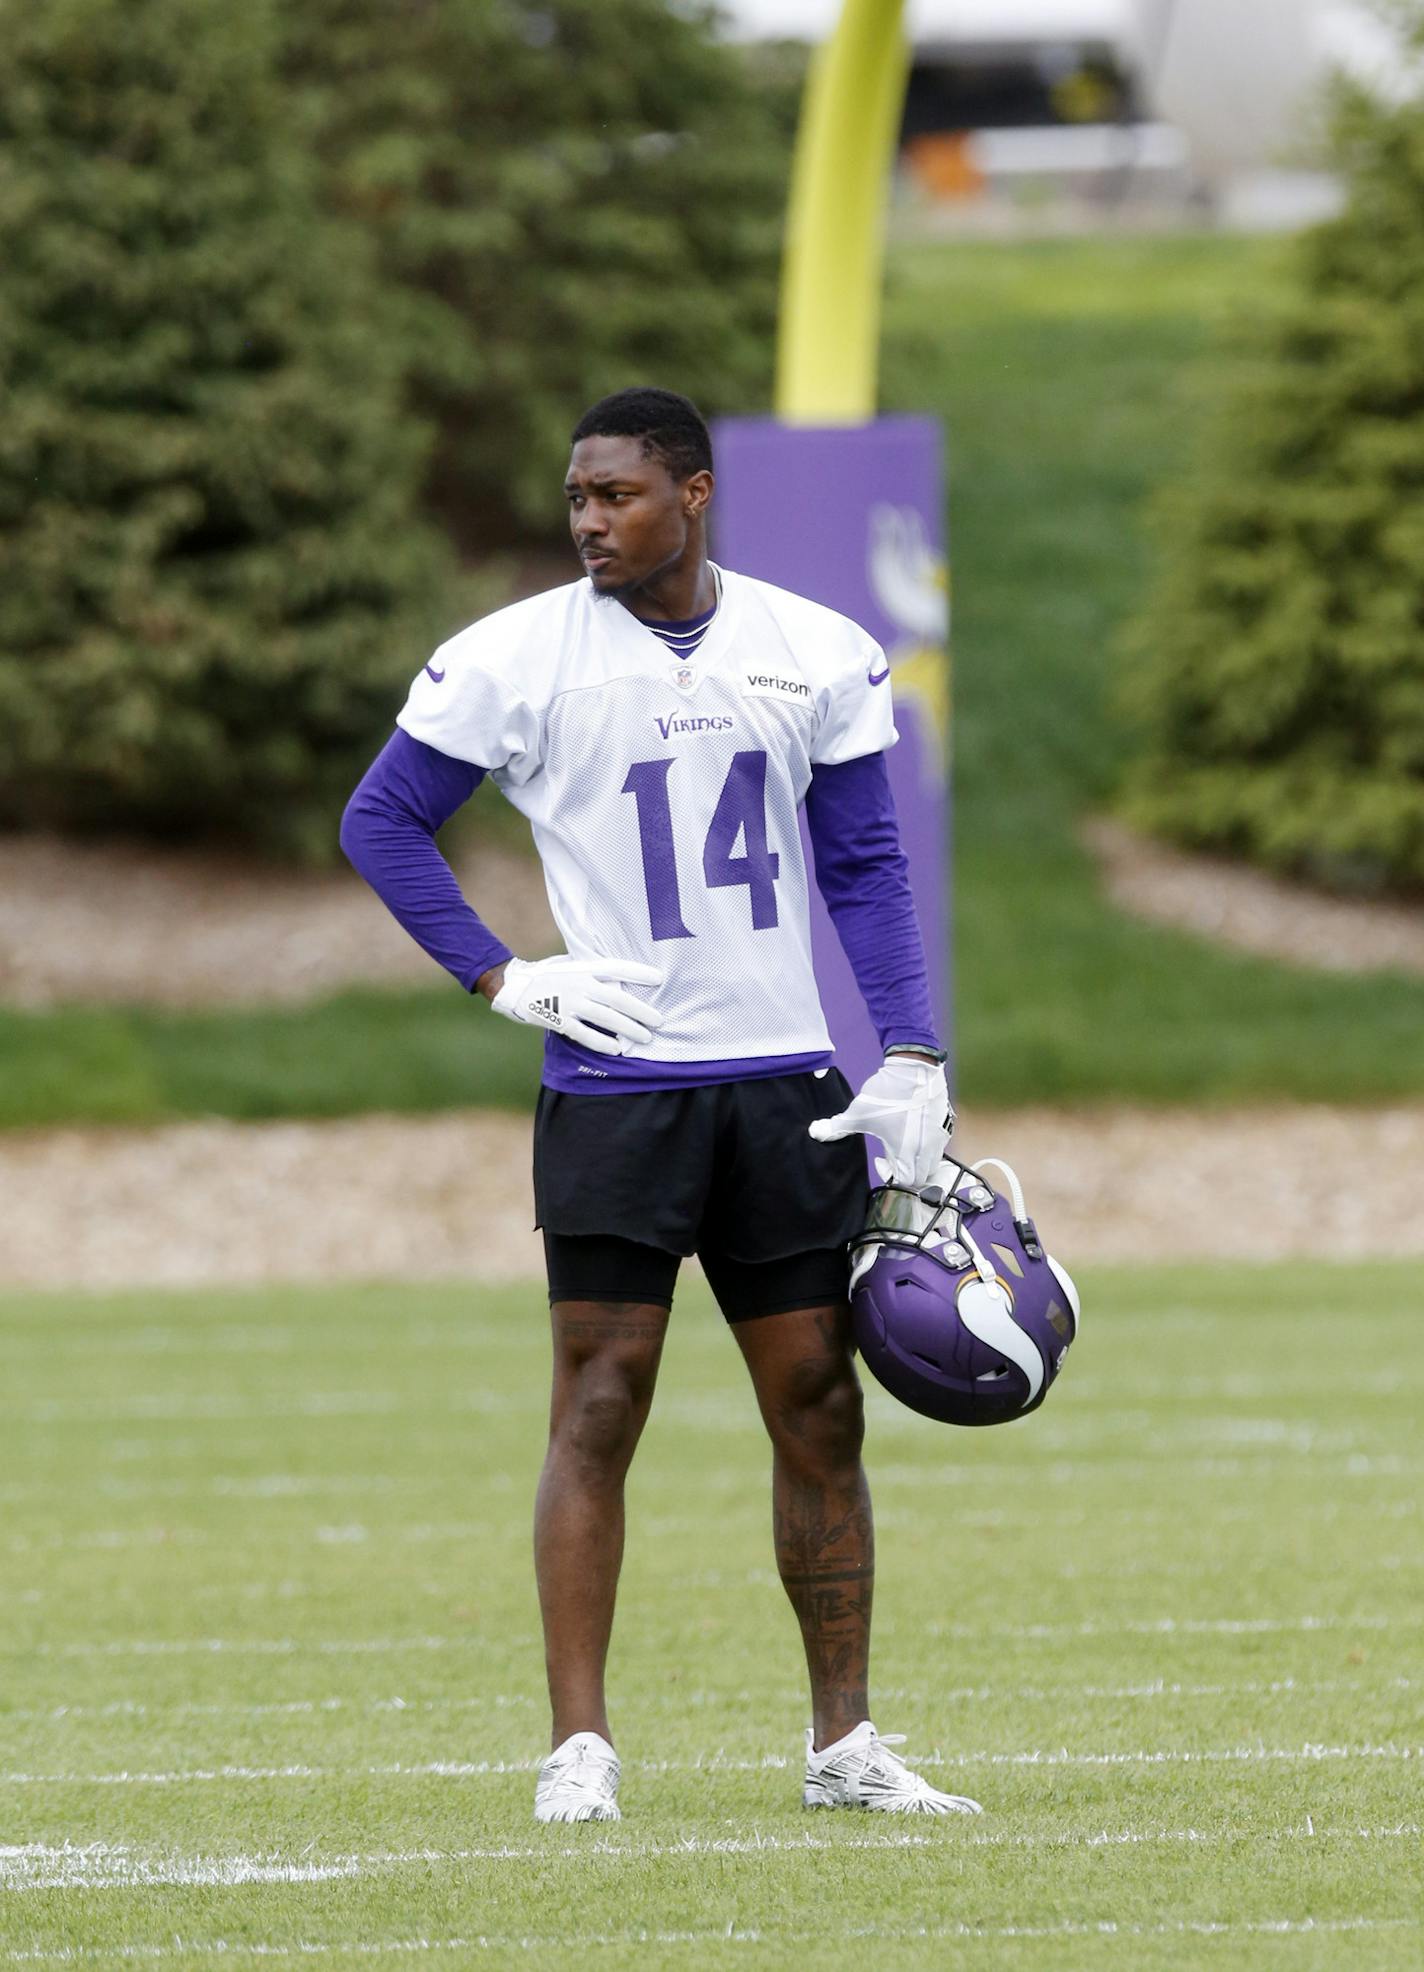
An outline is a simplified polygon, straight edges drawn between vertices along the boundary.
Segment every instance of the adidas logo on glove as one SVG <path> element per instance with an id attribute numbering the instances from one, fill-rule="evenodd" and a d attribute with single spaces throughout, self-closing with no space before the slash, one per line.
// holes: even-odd
<path id="1" fill-rule="evenodd" d="M 663 983 L 661 970 L 641 962 L 614 958 L 580 958 L 564 954 L 533 962 L 511 957 L 505 964 L 503 981 L 491 1003 L 494 1011 L 516 1021 L 545 1027 L 598 1054 L 621 1055 L 633 1047 L 649 1047 L 664 1017 L 657 1008 L 626 990 L 624 983 L 655 988 Z"/>

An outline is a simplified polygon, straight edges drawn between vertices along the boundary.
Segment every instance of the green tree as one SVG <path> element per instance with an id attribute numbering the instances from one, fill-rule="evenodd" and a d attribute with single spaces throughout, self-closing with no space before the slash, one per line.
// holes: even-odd
<path id="1" fill-rule="evenodd" d="M 794 108 L 796 62 L 752 55 L 715 39 L 710 11 L 653 0 L 405 0 L 304 0 L 288 14 L 290 65 L 327 171 L 328 198 L 371 229 L 385 273 L 405 291 L 414 400 L 441 428 L 429 491 L 452 531 L 470 547 L 550 528 L 574 418 L 603 392 L 642 380 L 686 390 L 709 412 L 763 406 L 769 397 L 775 276 Z"/>
<path id="2" fill-rule="evenodd" d="M 1161 578 L 1129 640 L 1134 673 L 1127 690 L 1146 742 L 1126 788 L 1126 810 L 1146 826 L 1189 843 L 1225 847 L 1273 867 L 1344 887 L 1424 887 L 1424 100 L 1386 102 L 1343 88 L 1337 102 L 1334 152 L 1348 192 L 1341 214 L 1302 239 L 1283 295 L 1237 330 L 1227 384 L 1208 419 L 1196 469 L 1161 505 Z M 1415 49 L 1424 38 L 1424 8 L 1408 7 Z"/>
<path id="3" fill-rule="evenodd" d="M 0 6 L 0 528 L 0 822 L 44 826 L 116 825 L 176 833 L 214 831 L 326 854 L 340 801 L 451 606 L 445 545 L 414 512 L 430 439 L 403 407 L 402 361 L 365 237 L 323 210 L 283 96 L 274 14 L 266 0 L 219 8 L 204 0 L 5 0 Z"/>

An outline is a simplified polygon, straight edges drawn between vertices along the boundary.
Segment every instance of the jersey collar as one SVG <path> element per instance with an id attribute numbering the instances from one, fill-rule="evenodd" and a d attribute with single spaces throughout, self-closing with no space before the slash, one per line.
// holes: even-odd
<path id="1" fill-rule="evenodd" d="M 636 649 L 661 672 L 679 661 L 650 629 L 613 597 L 599 596 L 585 577 L 582 587 L 598 621 L 618 643 L 631 652 Z M 718 608 L 699 646 L 685 664 L 695 673 L 696 683 L 716 670 L 733 636 L 740 613 L 740 586 L 734 574 L 709 561 L 719 592 Z"/>

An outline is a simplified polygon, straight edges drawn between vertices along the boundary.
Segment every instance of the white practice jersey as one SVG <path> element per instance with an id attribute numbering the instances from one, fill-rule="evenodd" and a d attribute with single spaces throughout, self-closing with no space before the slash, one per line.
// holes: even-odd
<path id="1" fill-rule="evenodd" d="M 484 770 L 532 826 L 554 917 L 570 954 L 640 960 L 663 970 L 660 988 L 637 987 L 665 1016 L 651 1044 L 634 1054 L 653 1063 L 712 1062 L 810 1054 L 831 1047 L 812 969 L 806 869 L 797 817 L 814 767 L 880 752 L 895 742 L 887 662 L 879 646 L 849 618 L 761 581 L 721 571 L 721 607 L 693 655 L 678 658 L 619 602 L 580 581 L 495 612 L 444 643 L 416 679 L 398 723 L 412 738 Z"/>

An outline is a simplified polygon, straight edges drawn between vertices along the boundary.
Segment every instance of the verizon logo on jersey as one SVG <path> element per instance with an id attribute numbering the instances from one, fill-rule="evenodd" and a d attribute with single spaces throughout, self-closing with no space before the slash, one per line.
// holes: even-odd
<path id="1" fill-rule="evenodd" d="M 754 692 L 764 692 L 796 699 L 811 700 L 810 686 L 803 680 L 767 674 L 749 674 L 745 678 L 747 688 Z"/>
<path id="2" fill-rule="evenodd" d="M 732 730 L 735 721 L 729 716 L 704 716 L 666 717 L 654 716 L 661 736 L 665 741 L 675 734 L 686 734 Z"/>

